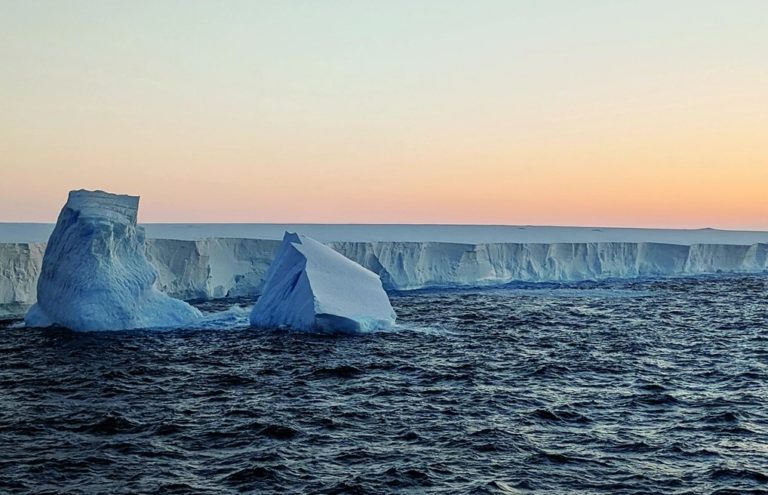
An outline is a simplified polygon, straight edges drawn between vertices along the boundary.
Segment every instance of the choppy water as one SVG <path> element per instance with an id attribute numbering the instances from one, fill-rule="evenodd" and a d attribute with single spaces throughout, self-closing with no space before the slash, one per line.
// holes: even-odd
<path id="1" fill-rule="evenodd" d="M 335 337 L 242 329 L 90 334 L 8 328 L 0 330 L 0 492 L 62 493 L 618 493 L 765 493 L 768 488 L 768 280 L 766 276 L 521 287 L 499 290 L 420 292 L 393 296 L 401 327 L 397 331 L 358 337 Z M 234 327 L 243 319 L 235 312 L 221 320 Z"/>

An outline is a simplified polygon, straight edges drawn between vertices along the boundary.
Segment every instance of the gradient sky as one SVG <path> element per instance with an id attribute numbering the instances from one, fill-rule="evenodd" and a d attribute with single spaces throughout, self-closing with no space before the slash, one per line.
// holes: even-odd
<path id="1" fill-rule="evenodd" d="M 0 1 L 0 221 L 54 221 L 69 189 L 92 188 L 142 195 L 141 221 L 216 222 L 464 223 L 741 228 L 768 230 L 768 3 L 764 0 L 577 0 L 187 1 Z"/>

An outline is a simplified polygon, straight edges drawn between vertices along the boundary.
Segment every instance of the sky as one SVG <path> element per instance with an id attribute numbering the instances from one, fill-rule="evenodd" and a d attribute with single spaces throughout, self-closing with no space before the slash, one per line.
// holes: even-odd
<path id="1" fill-rule="evenodd" d="M 434 223 L 768 229 L 768 2 L 761 0 L 496 0 L 150 1 L 0 0 L 0 221 L 54 221 L 70 190 L 82 188 L 141 195 L 140 222 Z"/>

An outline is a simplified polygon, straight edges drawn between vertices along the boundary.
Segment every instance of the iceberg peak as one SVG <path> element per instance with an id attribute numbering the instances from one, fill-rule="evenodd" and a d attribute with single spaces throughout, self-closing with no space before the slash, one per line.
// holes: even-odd
<path id="1" fill-rule="evenodd" d="M 77 212 L 81 218 L 108 219 L 120 223 L 127 223 L 136 224 L 140 196 L 114 194 L 98 190 L 93 191 L 81 189 L 69 192 L 68 199 L 65 207 Z"/>

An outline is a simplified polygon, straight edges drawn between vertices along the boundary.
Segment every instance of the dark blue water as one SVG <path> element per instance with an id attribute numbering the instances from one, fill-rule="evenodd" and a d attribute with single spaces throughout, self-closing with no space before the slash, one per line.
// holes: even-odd
<path id="1" fill-rule="evenodd" d="M 463 291 L 420 292 L 392 296 L 402 327 L 394 332 L 358 337 L 336 337 L 250 330 L 201 330 L 92 334 L 7 328 L 0 331 L 0 493 L 600 493 L 765 493 L 768 489 L 768 277 L 736 277 Z"/>

